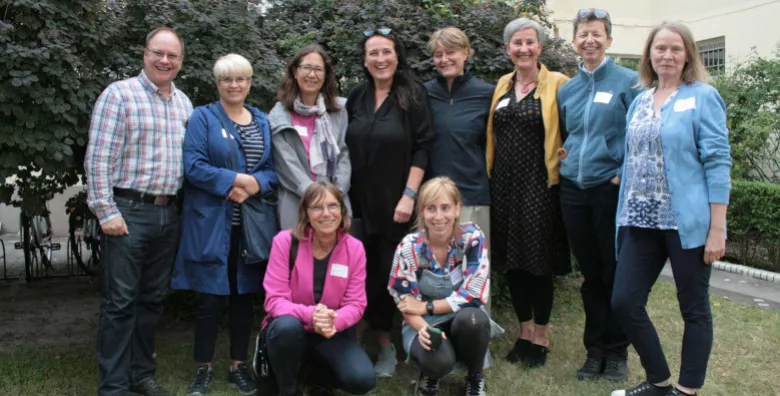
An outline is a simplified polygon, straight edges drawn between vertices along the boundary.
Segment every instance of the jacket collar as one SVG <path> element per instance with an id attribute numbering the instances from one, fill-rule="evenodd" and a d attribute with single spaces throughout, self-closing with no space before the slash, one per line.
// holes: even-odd
<path id="1" fill-rule="evenodd" d="M 342 245 L 348 239 L 344 236 L 348 234 L 338 229 L 336 239 L 336 243 L 334 246 L 334 250 L 338 246 Z M 313 244 L 313 237 L 314 231 L 312 226 L 308 225 L 306 228 L 306 232 L 307 238 L 309 244 Z"/>
<path id="2" fill-rule="evenodd" d="M 452 90 L 449 94 L 453 94 L 457 91 L 469 81 L 473 76 L 473 75 L 469 70 L 465 70 L 464 74 L 456 77 L 453 83 Z M 437 74 L 436 79 L 441 86 L 446 93 L 448 88 L 447 81 L 441 74 Z"/>
<path id="3" fill-rule="evenodd" d="M 604 62 L 600 65 L 592 72 L 589 71 L 584 68 L 584 62 L 580 62 L 578 66 L 579 71 L 578 75 L 586 81 L 590 81 L 592 77 L 596 81 L 600 80 L 606 77 L 613 69 L 617 67 L 613 59 L 609 57 L 606 57 Z"/>

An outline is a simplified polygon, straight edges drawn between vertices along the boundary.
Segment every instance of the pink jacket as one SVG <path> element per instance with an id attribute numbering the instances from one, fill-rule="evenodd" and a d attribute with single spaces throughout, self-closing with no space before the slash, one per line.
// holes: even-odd
<path id="1" fill-rule="evenodd" d="M 289 255 L 292 236 L 288 230 L 281 231 L 274 238 L 263 284 L 266 292 L 265 309 L 268 314 L 263 323 L 264 328 L 269 319 L 286 315 L 294 316 L 301 321 L 307 331 L 312 331 L 312 316 L 316 306 L 313 293 L 314 261 L 311 242 L 313 230 L 309 229 L 308 240 L 300 240 L 294 269 L 289 279 Z M 334 322 L 337 331 L 343 331 L 355 325 L 362 317 L 367 304 L 365 288 L 366 274 L 366 259 L 364 247 L 360 241 L 347 234 L 339 234 L 337 243 L 332 252 L 328 266 L 324 287 L 320 302 L 336 311 L 338 315 Z"/>

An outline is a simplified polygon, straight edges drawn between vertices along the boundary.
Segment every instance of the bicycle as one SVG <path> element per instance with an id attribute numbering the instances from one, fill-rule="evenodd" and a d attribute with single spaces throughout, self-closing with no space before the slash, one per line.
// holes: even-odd
<path id="1" fill-rule="evenodd" d="M 23 212 L 20 215 L 20 233 L 23 240 L 15 243 L 15 249 L 20 249 L 24 251 L 25 269 L 25 278 L 28 283 L 46 276 L 51 272 L 55 272 L 52 263 L 53 251 L 60 250 L 61 244 L 52 242 L 52 231 L 50 217 L 47 209 L 44 214 L 38 214 L 31 217 Z"/>
<path id="2" fill-rule="evenodd" d="M 97 219 L 87 206 L 86 201 L 86 194 L 81 192 L 66 202 L 66 214 L 68 214 L 69 228 L 68 255 L 69 265 L 71 260 L 75 261 L 82 272 L 88 275 L 95 275 L 99 267 L 100 257 L 100 226 Z M 82 242 L 91 253 L 86 262 L 84 262 L 83 255 Z"/>

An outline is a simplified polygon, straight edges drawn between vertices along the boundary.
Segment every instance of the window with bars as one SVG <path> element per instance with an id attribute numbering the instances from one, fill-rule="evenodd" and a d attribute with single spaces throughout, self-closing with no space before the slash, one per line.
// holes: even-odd
<path id="1" fill-rule="evenodd" d="M 697 44 L 702 62 L 705 67 L 710 73 L 715 74 L 724 73 L 726 64 L 725 45 L 725 37 L 716 38 L 698 42 Z"/>

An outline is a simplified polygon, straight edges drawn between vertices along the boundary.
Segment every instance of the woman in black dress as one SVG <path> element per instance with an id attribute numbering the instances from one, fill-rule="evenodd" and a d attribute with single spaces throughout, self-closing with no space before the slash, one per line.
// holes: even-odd
<path id="1" fill-rule="evenodd" d="M 366 284 L 368 304 L 364 317 L 363 329 L 369 326 L 374 330 L 381 348 L 374 369 L 378 377 L 393 376 L 397 362 L 395 349 L 391 341 L 390 334 L 396 309 L 394 302 L 386 290 L 395 250 L 402 238 L 409 232 L 416 195 L 428 163 L 428 154 L 435 135 L 430 125 L 426 90 L 408 68 L 401 48 L 387 27 L 365 32 L 360 47 L 366 80 L 353 88 L 348 96 L 346 107 L 349 117 L 346 139 L 352 165 L 351 187 L 349 193 L 355 219 L 352 228 L 362 226 L 362 230 L 356 230 L 366 249 L 367 261 L 367 275 Z"/>
<path id="2" fill-rule="evenodd" d="M 521 334 L 506 359 L 513 363 L 522 361 L 527 367 L 539 366 L 545 363 L 549 345 L 548 326 L 553 300 L 553 274 L 570 269 L 569 253 L 558 197 L 558 149 L 562 146 L 556 96 L 558 88 L 569 79 L 560 73 L 551 72 L 537 61 L 542 49 L 544 31 L 538 23 L 523 17 L 508 23 L 504 32 L 505 45 L 516 69 L 499 79 L 493 98 L 487 136 L 487 166 L 491 181 L 491 216 L 493 261 L 505 265 L 514 307 L 521 326 Z"/>

